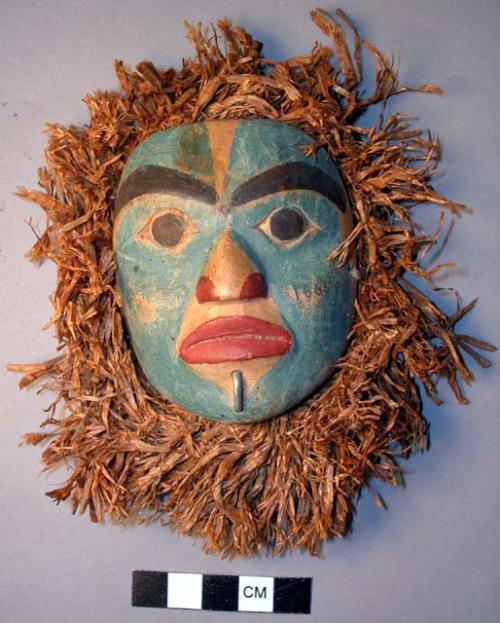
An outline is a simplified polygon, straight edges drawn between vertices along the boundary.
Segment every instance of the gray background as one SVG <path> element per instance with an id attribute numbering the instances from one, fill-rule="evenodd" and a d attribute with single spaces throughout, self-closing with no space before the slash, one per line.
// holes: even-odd
<path id="1" fill-rule="evenodd" d="M 91 524 L 86 516 L 71 516 L 68 506 L 56 507 L 43 493 L 63 482 L 60 473 L 40 474 L 39 449 L 18 445 L 24 432 L 35 430 L 50 399 L 33 391 L 18 393 L 16 375 L 1 373 L 0 482 L 0 622 L 5 623 L 109 622 L 272 620 L 390 623 L 420 622 L 489 623 L 500 621 L 499 571 L 499 434 L 497 407 L 500 391 L 495 368 L 477 374 L 479 380 L 467 391 L 471 406 L 458 408 L 445 390 L 446 403 L 439 410 L 428 404 L 427 414 L 432 422 L 432 450 L 407 462 L 407 489 L 380 488 L 389 506 L 388 513 L 377 509 L 367 494 L 360 501 L 352 538 L 326 545 L 322 559 L 296 554 L 285 558 L 223 561 L 203 554 L 198 543 L 176 536 L 159 525 L 131 528 Z M 25 221 L 30 217 L 43 226 L 42 212 L 12 196 L 17 185 L 34 187 L 44 148 L 43 124 L 47 121 L 82 124 L 87 119 L 82 97 L 96 88 L 116 88 L 111 61 L 121 57 L 130 65 L 148 57 L 163 65 L 176 65 L 191 52 L 183 30 L 183 19 L 207 22 L 226 15 L 241 23 L 266 44 L 267 55 L 280 58 L 309 52 L 314 41 L 323 37 L 309 21 L 307 11 L 317 3 L 304 0 L 198 0 L 7 2 L 0 3 L 0 178 L 1 370 L 7 362 L 37 361 L 54 355 L 52 332 L 38 330 L 50 316 L 49 294 L 54 284 L 53 266 L 32 267 L 22 256 L 34 239 Z M 463 324 L 463 331 L 498 342 L 500 275 L 498 208 L 499 47 L 500 5 L 497 0 L 352 0 L 344 6 L 366 37 L 401 60 L 401 78 L 408 83 L 437 82 L 445 88 L 445 96 L 405 95 L 391 105 L 391 109 L 420 114 L 422 124 L 437 132 L 445 145 L 444 164 L 436 184 L 441 191 L 474 207 L 474 215 L 459 219 L 445 256 L 460 263 L 439 285 L 456 286 L 467 301 L 479 295 L 480 307 Z M 129 602 L 132 568 L 240 574 L 305 575 L 314 577 L 312 617 L 131 609 Z M 420 217 L 431 226 L 433 209 L 428 209 Z M 442 304 L 451 311 L 454 297 L 447 296 Z"/>

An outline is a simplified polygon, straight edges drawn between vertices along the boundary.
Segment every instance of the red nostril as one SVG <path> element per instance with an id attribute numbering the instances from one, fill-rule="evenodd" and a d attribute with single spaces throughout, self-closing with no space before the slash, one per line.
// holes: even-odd
<path id="1" fill-rule="evenodd" d="M 212 281 L 209 277 L 205 276 L 201 276 L 198 281 L 196 288 L 196 296 L 199 303 L 203 303 L 216 300 L 219 300 L 219 297 L 215 296 L 214 291 L 214 285 Z"/>
<path id="2" fill-rule="evenodd" d="M 253 272 L 245 280 L 241 288 L 239 298 L 243 300 L 266 297 L 267 293 L 267 288 L 262 274 L 258 272 Z"/>

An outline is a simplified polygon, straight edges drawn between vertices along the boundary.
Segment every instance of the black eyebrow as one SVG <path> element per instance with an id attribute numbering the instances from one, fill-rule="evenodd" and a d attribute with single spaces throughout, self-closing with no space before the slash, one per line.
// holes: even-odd
<path id="1" fill-rule="evenodd" d="M 239 186 L 234 192 L 231 199 L 231 205 L 240 206 L 261 197 L 288 190 L 309 190 L 317 192 L 323 195 L 338 207 L 341 211 L 345 213 L 347 200 L 342 186 L 332 177 L 316 166 L 301 162 L 289 162 L 269 169 Z"/>
<path id="2" fill-rule="evenodd" d="M 216 204 L 217 196 L 214 189 L 200 180 L 170 168 L 154 165 L 146 165 L 136 169 L 120 184 L 115 201 L 115 211 L 117 212 L 127 203 L 136 197 L 148 193 L 174 193 L 181 196 L 194 198 L 210 204 Z"/>

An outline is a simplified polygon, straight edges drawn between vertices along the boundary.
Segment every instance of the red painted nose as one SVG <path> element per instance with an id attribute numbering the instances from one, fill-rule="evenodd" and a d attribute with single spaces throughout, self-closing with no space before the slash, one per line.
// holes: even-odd
<path id="1" fill-rule="evenodd" d="M 218 294 L 214 283 L 208 276 L 204 275 L 198 280 L 196 291 L 197 299 L 199 303 L 203 303 L 212 301 L 231 300 L 247 300 L 266 297 L 267 293 L 266 285 L 263 277 L 261 273 L 251 273 L 243 283 L 239 292 L 236 296 L 223 296 Z"/>
<path id="2" fill-rule="evenodd" d="M 209 259 L 202 275 L 197 282 L 196 295 L 199 303 L 214 301 L 247 300 L 267 297 L 267 288 L 264 278 L 255 265 L 239 246 L 235 242 L 228 230 L 225 230 Z"/>

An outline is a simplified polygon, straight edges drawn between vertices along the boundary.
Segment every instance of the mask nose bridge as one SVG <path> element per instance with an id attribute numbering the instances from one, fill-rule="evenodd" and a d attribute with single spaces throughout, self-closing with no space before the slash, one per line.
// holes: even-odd
<path id="1" fill-rule="evenodd" d="M 229 228 L 226 227 L 211 253 L 200 277 L 196 289 L 197 302 L 250 300 L 267 296 L 267 289 L 263 274 L 249 256 L 235 240 Z"/>

